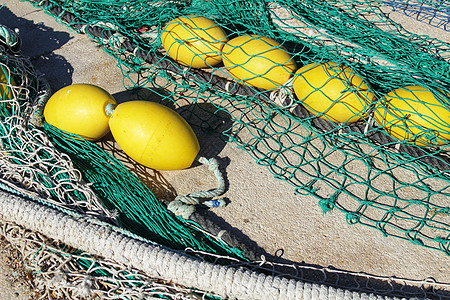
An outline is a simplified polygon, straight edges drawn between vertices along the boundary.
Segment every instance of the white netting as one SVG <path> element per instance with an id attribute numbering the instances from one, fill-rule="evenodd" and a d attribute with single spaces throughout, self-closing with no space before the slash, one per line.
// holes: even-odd
<path id="1" fill-rule="evenodd" d="M 38 195 L 51 204 L 89 214 L 110 218 L 111 214 L 103 208 L 97 197 L 83 180 L 80 172 L 75 168 L 67 155 L 56 150 L 47 137 L 38 127 L 42 122 L 42 109 L 50 94 L 50 87 L 26 58 L 19 55 L 9 55 L 5 53 L 1 54 L 0 65 L 1 70 L 6 76 L 7 81 L 1 84 L 2 88 L 10 91 L 11 97 L 0 97 L 4 116 L 0 125 L 0 142 L 2 151 L 0 151 L 0 182 L 29 196 L 33 197 Z M 0 52 L 4 49 L 0 46 Z"/>

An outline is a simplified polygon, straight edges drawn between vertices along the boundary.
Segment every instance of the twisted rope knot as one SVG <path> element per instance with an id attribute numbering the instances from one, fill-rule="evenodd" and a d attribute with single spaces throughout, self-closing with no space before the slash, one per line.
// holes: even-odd
<path id="1" fill-rule="evenodd" d="M 186 195 L 180 195 L 175 198 L 175 200 L 168 204 L 168 209 L 176 215 L 180 216 L 185 219 L 188 219 L 195 211 L 196 206 L 201 204 L 211 208 L 220 207 L 226 206 L 226 201 L 222 198 L 216 199 L 212 199 L 221 195 L 225 192 L 225 182 L 222 174 L 219 169 L 218 161 L 214 158 L 209 159 L 201 157 L 197 160 L 204 165 L 207 165 L 209 170 L 214 172 L 215 175 L 218 182 L 218 186 L 215 190 L 203 191 L 196 192 Z"/>

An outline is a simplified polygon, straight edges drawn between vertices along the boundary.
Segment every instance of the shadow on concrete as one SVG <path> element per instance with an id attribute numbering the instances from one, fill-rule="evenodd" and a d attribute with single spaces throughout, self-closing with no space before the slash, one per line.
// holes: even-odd
<path id="1" fill-rule="evenodd" d="M 118 104 L 125 102 L 132 101 L 137 101 L 142 100 L 156 102 L 161 102 L 167 97 L 165 92 L 161 89 L 145 88 L 141 88 L 136 88 L 129 89 L 119 92 L 115 93 L 112 95 Z"/>
<path id="2" fill-rule="evenodd" d="M 17 31 L 22 41 L 21 54 L 30 58 L 31 62 L 40 72 L 44 74 L 46 79 L 54 91 L 71 84 L 72 80 L 73 68 L 64 57 L 53 53 L 53 51 L 60 48 L 64 45 L 71 39 L 70 34 L 66 32 L 56 31 L 52 28 L 46 26 L 41 23 L 37 23 L 17 16 L 4 6 L 0 8 L 0 24 L 4 25 L 12 29 Z"/>
<path id="3" fill-rule="evenodd" d="M 200 145 L 199 156 L 210 158 L 218 156 L 222 151 L 228 141 L 228 137 L 223 133 L 230 129 L 234 122 L 231 116 L 226 111 L 218 110 L 217 107 L 210 103 L 198 103 L 179 107 L 176 111 L 188 121 L 196 135 Z"/>
<path id="4" fill-rule="evenodd" d="M 417 282 L 417 284 L 411 284 L 409 279 L 396 278 L 394 277 L 389 278 L 371 274 L 354 272 L 342 269 L 338 269 L 331 266 L 323 266 L 293 261 L 283 258 L 284 249 L 279 249 L 273 254 L 268 253 L 254 241 L 252 240 L 239 229 L 232 226 L 219 216 L 212 211 L 207 209 L 198 209 L 191 217 L 192 220 L 198 223 L 214 236 L 220 236 L 223 241 L 232 246 L 244 251 L 249 259 L 258 262 L 266 261 L 264 264 L 260 263 L 255 264 L 254 269 L 271 276 L 278 276 L 302 281 L 308 283 L 323 285 L 332 287 L 339 289 L 374 295 L 378 298 L 391 297 L 422 299 L 450 299 L 450 291 L 436 288 L 431 284 Z M 428 283 L 435 283 L 434 279 L 428 278 Z"/>

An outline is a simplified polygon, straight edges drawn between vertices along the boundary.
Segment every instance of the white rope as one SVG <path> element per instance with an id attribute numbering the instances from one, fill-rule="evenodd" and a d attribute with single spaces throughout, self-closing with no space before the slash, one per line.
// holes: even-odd
<path id="1" fill-rule="evenodd" d="M 301 281 L 271 276 L 241 268 L 229 267 L 210 263 L 198 260 L 184 254 L 160 246 L 136 239 L 119 232 L 112 226 L 103 226 L 90 222 L 85 218 L 80 218 L 74 213 L 69 215 L 38 203 L 0 191 L 0 218 L 6 221 L 14 222 L 28 229 L 51 237 L 68 245 L 88 252 L 94 255 L 104 256 L 114 261 L 136 268 L 153 277 L 175 282 L 178 284 L 213 292 L 219 296 L 231 299 L 286 299 L 366 299 L 386 300 L 391 298 L 383 296 L 378 296 L 338 289 L 324 285 L 305 283 Z"/>

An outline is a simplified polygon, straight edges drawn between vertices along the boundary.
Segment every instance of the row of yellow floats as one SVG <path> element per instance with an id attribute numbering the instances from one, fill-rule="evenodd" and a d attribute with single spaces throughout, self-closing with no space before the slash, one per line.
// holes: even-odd
<path id="1" fill-rule="evenodd" d="M 283 46 L 270 38 L 258 35 L 242 35 L 229 40 L 225 32 L 218 24 L 202 16 L 190 15 L 177 18 L 169 22 L 162 31 L 161 39 L 163 46 L 171 58 L 188 67 L 201 68 L 215 66 L 222 61 L 229 74 L 243 84 L 268 90 L 275 89 L 285 84 L 293 77 L 292 84 L 295 95 L 308 111 L 325 119 L 340 123 L 352 123 L 366 117 L 370 107 L 373 109 L 373 118 L 387 133 L 398 139 L 422 146 L 434 146 L 446 144 L 450 138 L 450 113 L 447 105 L 450 94 L 439 90 L 433 91 L 421 86 L 413 85 L 402 87 L 389 92 L 379 101 L 375 101 L 373 90 L 364 80 L 349 67 L 332 62 L 311 63 L 298 69 L 292 57 Z"/>

